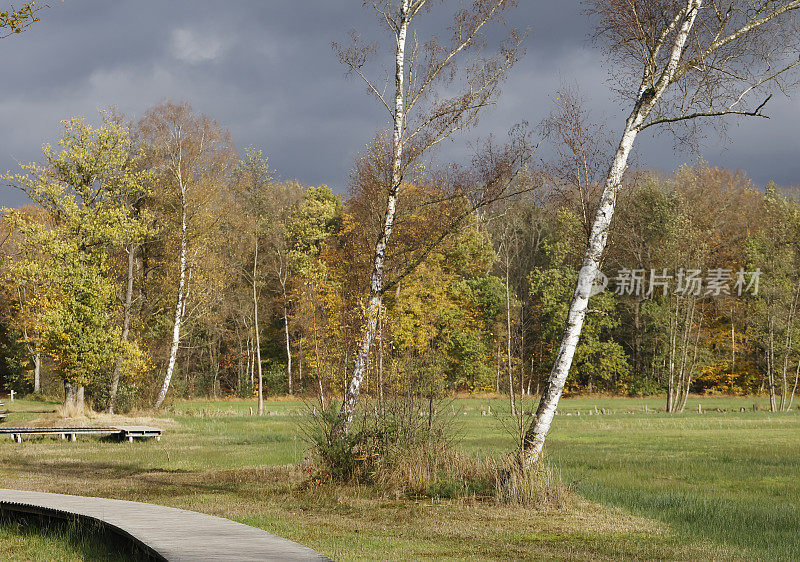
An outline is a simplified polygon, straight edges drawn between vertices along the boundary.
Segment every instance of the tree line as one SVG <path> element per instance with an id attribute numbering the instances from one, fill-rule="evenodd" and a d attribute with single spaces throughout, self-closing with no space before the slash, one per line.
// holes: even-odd
<path id="1" fill-rule="evenodd" d="M 276 180 L 263 152 L 250 148 L 239 154 L 228 132 L 186 104 L 163 103 L 132 124 L 113 112 L 102 112 L 98 127 L 76 117 L 65 121 L 59 145 L 44 147 L 42 159 L 2 178 L 31 197 L 31 206 L 5 210 L 0 225 L 2 290 L 0 294 L 3 385 L 21 392 L 65 392 L 65 401 L 80 407 L 85 393 L 95 408 L 114 411 L 163 403 L 167 396 L 237 396 L 258 398 L 261 412 L 264 394 L 315 394 L 324 402 L 344 396 L 363 332 L 364 290 L 370 275 L 370 245 L 383 225 L 379 199 L 373 195 L 390 146 L 381 136 L 356 161 L 347 195 L 334 194 L 329 188 Z M 791 193 L 755 187 L 745 175 L 698 164 L 667 175 L 644 171 L 628 174 L 603 262 L 609 285 L 591 298 L 567 393 L 666 394 L 668 410 L 683 410 L 689 392 L 768 393 L 773 409 L 790 409 L 797 388 L 800 344 L 796 319 L 800 285 L 800 207 Z M 513 194 L 479 208 L 441 187 L 437 173 L 402 183 L 394 249 L 387 254 L 385 273 L 394 286 L 384 294 L 376 323 L 376 341 L 365 364 L 363 392 L 377 400 L 422 385 L 438 396 L 451 392 L 500 392 L 516 397 L 540 394 L 554 359 L 587 240 L 588 220 L 599 201 L 599 183 L 586 174 L 575 174 L 565 159 L 515 175 Z M 564 91 L 556 115 L 572 102 Z M 454 225 L 450 217 L 463 211 L 467 217 Z M 737 286 L 737 275 L 746 275 L 747 286 Z M 716 270 L 716 290 L 708 284 Z"/>

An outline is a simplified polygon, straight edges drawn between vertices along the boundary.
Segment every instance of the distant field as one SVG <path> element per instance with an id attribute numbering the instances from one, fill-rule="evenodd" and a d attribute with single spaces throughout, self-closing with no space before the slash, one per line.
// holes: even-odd
<path id="1" fill-rule="evenodd" d="M 296 400 L 268 401 L 264 419 L 249 416 L 250 401 L 196 401 L 175 403 L 159 420 L 139 420 L 161 424 L 167 431 L 161 443 L 116 443 L 87 438 L 74 443 L 34 439 L 20 445 L 0 440 L 0 485 L 14 488 L 96 495 L 146 501 L 212 513 L 259 526 L 315 548 L 339 560 L 371 559 L 377 551 L 387 558 L 406 558 L 685 559 L 800 559 L 800 413 L 752 412 L 754 401 L 766 408 L 766 400 L 747 398 L 702 398 L 703 414 L 696 413 L 698 399 L 690 400 L 686 414 L 674 415 L 651 411 L 663 407 L 662 399 L 564 399 L 547 448 L 548 459 L 584 498 L 557 512 L 505 507 L 479 501 L 412 501 L 378 497 L 367 489 L 341 487 L 306 490 L 300 485 L 304 476 L 288 465 L 301 461 L 306 447 L 296 428 L 307 406 Z M 474 454 L 502 454 L 513 448 L 513 439 L 502 423 L 507 402 L 497 398 L 458 400 L 451 406 L 463 434 L 462 448 Z M 54 404 L 16 400 L 8 424 L 51 418 Z M 9 539 L 9 531 L 0 527 L 0 544 Z"/>

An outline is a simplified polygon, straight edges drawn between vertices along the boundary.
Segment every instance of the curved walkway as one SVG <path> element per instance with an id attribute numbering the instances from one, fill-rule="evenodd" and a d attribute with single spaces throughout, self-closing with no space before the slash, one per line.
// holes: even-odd
<path id="1" fill-rule="evenodd" d="M 190 511 L 151 504 L 111 499 L 0 489 L 0 514 L 31 514 L 70 520 L 93 521 L 132 540 L 156 559 L 171 561 L 232 561 L 299 560 L 328 560 L 311 549 L 256 528 L 222 518 Z"/>

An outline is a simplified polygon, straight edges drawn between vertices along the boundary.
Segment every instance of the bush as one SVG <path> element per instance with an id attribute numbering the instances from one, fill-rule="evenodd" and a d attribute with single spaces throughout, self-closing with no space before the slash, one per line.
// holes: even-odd
<path id="1" fill-rule="evenodd" d="M 371 403 L 358 412 L 347 435 L 342 429 L 338 415 L 340 405 L 332 401 L 327 408 L 313 409 L 303 430 L 311 446 L 316 463 L 335 480 L 374 484 L 379 471 L 383 471 L 410 452 L 419 449 L 431 450 L 449 446 L 452 440 L 449 421 L 441 414 L 445 410 L 438 401 L 418 396 L 408 396 L 387 401 L 383 404 Z"/>
<path id="2" fill-rule="evenodd" d="M 452 410 L 430 400 L 424 400 L 407 396 L 386 404 L 383 411 L 374 403 L 368 404 L 355 419 L 348 434 L 341 432 L 338 404 L 332 404 L 326 409 L 313 409 L 303 430 L 312 446 L 312 456 L 308 470 L 308 485 L 320 485 L 332 482 L 344 482 L 371 485 L 381 493 L 397 497 L 453 499 L 466 497 L 529 506 L 562 506 L 568 491 L 549 467 L 539 464 L 535 470 L 522 472 L 517 459 L 510 457 L 501 461 L 491 458 L 478 458 L 455 451 L 455 414 L 447 418 L 439 413 Z"/>
<path id="3" fill-rule="evenodd" d="M 286 364 L 267 361 L 264 365 L 262 370 L 264 394 L 268 396 L 283 395 L 288 392 L 288 385 L 286 373 Z"/>

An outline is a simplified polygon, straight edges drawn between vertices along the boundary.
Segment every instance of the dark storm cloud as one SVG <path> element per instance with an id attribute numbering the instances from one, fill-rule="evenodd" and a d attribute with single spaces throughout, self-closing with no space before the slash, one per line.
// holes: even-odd
<path id="1" fill-rule="evenodd" d="M 130 116 L 140 116 L 148 106 L 166 99 L 186 100 L 230 129 L 239 147 L 254 145 L 264 150 L 278 175 L 311 184 L 325 183 L 341 191 L 346 187 L 349 167 L 357 153 L 387 119 L 359 82 L 346 78 L 331 49 L 331 41 L 344 41 L 348 30 L 355 28 L 374 35 L 375 21 L 359 0 L 255 0 L 245 1 L 69 0 L 42 12 L 42 21 L 23 35 L 0 41 L 0 170 L 14 169 L 17 161 L 37 160 L 42 142 L 57 140 L 60 120 L 77 113 L 95 119 L 98 109 L 114 105 Z M 522 0 L 511 21 L 514 26 L 531 29 L 525 58 L 513 71 L 499 104 L 485 115 L 475 135 L 502 134 L 522 119 L 537 124 L 551 109 L 553 91 L 563 82 L 579 84 L 597 118 L 608 120 L 611 131 L 619 130 L 621 111 L 610 96 L 600 55 L 586 40 L 590 25 L 578 2 L 550 2 Z M 745 170 L 761 184 L 773 178 L 780 184 L 800 183 L 800 142 L 795 131 L 800 124 L 800 106 L 796 100 L 775 100 L 770 121 L 734 122 L 728 131 L 733 143 L 723 146 L 713 142 L 703 154 L 710 163 Z M 674 153 L 669 137 L 642 139 L 639 162 L 669 170 L 690 156 Z M 443 148 L 442 159 L 468 157 L 468 139 L 461 138 Z M 25 201 L 19 194 L 0 187 L 0 205 L 16 205 Z M 443 18 L 432 26 L 447 25 Z"/>

